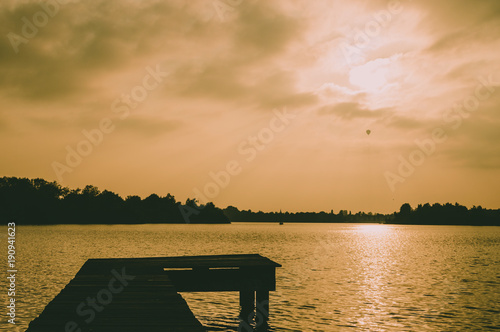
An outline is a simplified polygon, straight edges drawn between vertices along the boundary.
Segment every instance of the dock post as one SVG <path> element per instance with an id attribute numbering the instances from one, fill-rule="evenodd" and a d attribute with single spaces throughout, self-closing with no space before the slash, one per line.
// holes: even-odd
<path id="1" fill-rule="evenodd" d="M 255 292 L 250 290 L 241 290 L 240 293 L 240 320 L 249 325 L 251 325 L 255 314 Z"/>
<path id="2" fill-rule="evenodd" d="M 256 292 L 256 304 L 257 308 L 256 323 L 256 331 L 268 331 L 269 309 L 269 290 L 261 290 Z"/>

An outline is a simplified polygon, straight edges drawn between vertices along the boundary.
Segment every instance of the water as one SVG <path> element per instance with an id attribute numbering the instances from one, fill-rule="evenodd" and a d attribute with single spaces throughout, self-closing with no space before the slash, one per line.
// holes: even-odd
<path id="1" fill-rule="evenodd" d="M 271 315 L 270 324 L 273 331 L 479 331 L 500 329 L 500 227 L 433 226 L 338 224 L 233 224 L 229 225 L 101 225 L 17 226 L 17 242 L 18 278 L 17 283 L 17 326 L 6 324 L 5 309 L 0 310 L 1 331 L 24 331 L 30 321 L 36 317 L 50 300 L 66 285 L 88 258 L 109 257 L 131 257 L 250 253 L 259 253 L 283 265 L 277 272 L 277 291 L 270 294 Z M 235 331 L 238 324 L 238 293 L 183 293 L 184 297 L 199 320 L 213 331 Z M 0 285 L 2 304 L 6 303 L 6 278 L 1 278 Z M 6 248 L 6 227 L 1 227 L 1 248 Z M 6 265 L 6 252 L 0 258 L 2 271 Z"/>

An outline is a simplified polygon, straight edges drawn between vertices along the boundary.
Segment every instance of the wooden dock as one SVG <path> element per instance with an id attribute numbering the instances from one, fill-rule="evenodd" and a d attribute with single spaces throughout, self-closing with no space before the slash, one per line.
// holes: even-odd
<path id="1" fill-rule="evenodd" d="M 189 256 L 110 259 L 89 259 L 63 290 L 50 302 L 39 316 L 30 323 L 27 332 L 77 332 L 90 331 L 94 332 L 181 331 L 205 331 L 204 327 L 195 317 L 182 297 L 178 292 L 240 291 L 240 324 L 251 326 L 254 315 L 260 326 L 259 330 L 266 330 L 269 313 L 269 291 L 275 290 L 275 268 L 282 266 L 258 254 L 246 255 Z"/>

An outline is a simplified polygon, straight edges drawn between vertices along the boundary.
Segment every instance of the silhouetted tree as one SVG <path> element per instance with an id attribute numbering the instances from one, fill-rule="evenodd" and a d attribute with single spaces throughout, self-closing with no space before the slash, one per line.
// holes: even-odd
<path id="1" fill-rule="evenodd" d="M 184 205 L 176 201 L 174 196 L 168 194 L 163 197 L 153 194 L 144 199 L 137 196 L 128 196 L 125 200 L 115 193 L 107 190 L 101 192 L 96 186 L 88 185 L 81 189 L 71 189 L 63 187 L 55 182 L 49 182 L 39 178 L 33 179 L 10 177 L 1 177 L 0 182 L 0 221 L 5 222 L 14 220 L 22 224 L 50 224 L 67 223 L 89 224 L 102 223 L 106 224 L 129 223 L 181 223 L 186 222 L 181 212 L 184 208 L 194 212 L 187 221 L 191 223 L 226 223 L 230 221 L 274 222 L 380 222 L 408 224 L 473 225 L 490 225 L 500 226 L 500 210 L 485 209 L 480 206 L 469 209 L 457 203 L 435 204 L 420 204 L 414 209 L 407 203 L 403 204 L 398 212 L 387 216 L 380 214 L 358 212 L 354 214 L 345 210 L 340 210 L 339 214 L 321 212 L 317 213 L 309 212 L 285 213 L 242 210 L 230 206 L 223 210 L 219 209 L 211 202 L 201 205 L 194 199 L 188 198 Z"/>
<path id="2" fill-rule="evenodd" d="M 419 204 L 415 210 L 412 210 L 410 205 L 406 203 L 401 208 L 399 213 L 395 213 L 394 218 L 388 218 L 388 223 L 405 223 L 418 224 L 441 225 L 500 225 L 500 210 L 486 210 L 474 207 L 469 210 L 463 205 L 447 203 L 443 205 L 438 203 L 431 205 L 427 203 L 423 205 Z"/>
<path id="3" fill-rule="evenodd" d="M 101 192 L 97 187 L 88 185 L 83 189 L 69 189 L 61 186 L 55 182 L 48 182 L 42 179 L 32 179 L 9 177 L 1 177 L 0 182 L 0 220 L 5 222 L 13 220 L 25 224 L 51 224 L 66 223 L 88 224 L 103 223 L 107 224 L 128 223 L 184 223 L 179 207 L 180 203 L 175 201 L 175 197 L 169 194 L 163 197 L 153 194 L 143 200 L 138 196 L 128 196 L 125 201 L 117 194 L 107 190 Z M 196 220 L 190 221 L 196 223 L 227 223 L 229 219 L 211 203 L 205 206 Z"/>

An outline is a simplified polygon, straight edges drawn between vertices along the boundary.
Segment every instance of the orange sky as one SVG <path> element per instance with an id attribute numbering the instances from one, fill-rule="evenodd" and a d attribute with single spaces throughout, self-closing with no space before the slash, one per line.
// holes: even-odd
<path id="1" fill-rule="evenodd" d="M 91 184 L 126 195 L 171 194 L 183 202 L 189 196 L 224 207 L 230 205 L 252 210 L 325 211 L 345 209 L 354 211 L 393 212 L 403 203 L 450 202 L 500 209 L 500 38 L 500 1 L 436 1 L 218 0 L 194 1 L 112 0 L 43 2 L 6 0 L 0 4 L 1 31 L 0 48 L 0 176 L 41 177 L 74 188 Z"/>

